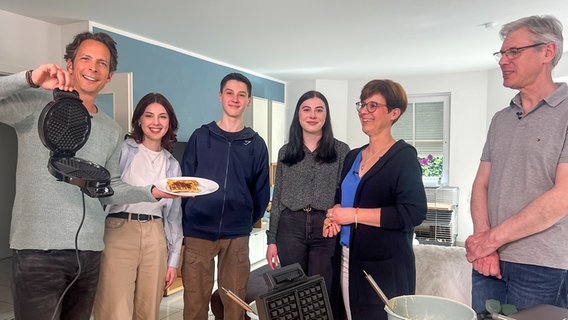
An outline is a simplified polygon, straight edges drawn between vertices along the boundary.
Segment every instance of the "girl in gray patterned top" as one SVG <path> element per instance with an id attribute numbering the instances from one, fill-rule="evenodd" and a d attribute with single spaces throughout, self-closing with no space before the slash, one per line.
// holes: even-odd
<path id="1" fill-rule="evenodd" d="M 279 263 L 283 266 L 295 263 L 299 263 L 307 275 L 319 275 L 323 276 L 329 292 L 331 281 L 331 258 L 334 254 L 336 239 L 322 236 L 323 222 L 326 210 L 333 206 L 335 193 L 339 180 L 344 158 L 349 150 L 348 145 L 334 138 L 331 125 L 328 102 L 324 95 L 316 91 L 309 91 L 302 95 L 297 103 L 289 134 L 289 142 L 279 150 L 269 228 L 267 232 L 268 246 L 266 257 L 269 266 L 274 270 Z"/>

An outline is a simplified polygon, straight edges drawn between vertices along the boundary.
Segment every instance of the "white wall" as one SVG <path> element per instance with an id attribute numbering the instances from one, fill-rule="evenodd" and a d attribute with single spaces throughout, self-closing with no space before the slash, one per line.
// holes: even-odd
<path id="1" fill-rule="evenodd" d="M 501 70 L 498 68 L 488 71 L 488 86 L 487 91 L 488 95 L 487 106 L 487 118 L 486 120 L 488 129 L 492 118 L 495 113 L 509 105 L 510 101 L 517 91 L 507 88 L 502 85 L 503 80 Z"/>
<path id="2" fill-rule="evenodd" d="M 345 121 L 344 116 L 347 112 L 356 110 L 349 105 L 354 105 L 354 101 L 350 103 L 347 96 L 348 81 L 342 80 L 316 80 L 316 85 L 314 89 L 322 93 L 328 101 L 330 110 L 330 114 L 332 122 L 332 126 L 335 138 L 336 138 L 347 143 L 348 138 L 347 134 L 348 130 L 348 123 Z"/>
<path id="3" fill-rule="evenodd" d="M 3 30 L 0 39 L 0 70 L 11 73 L 19 71 L 33 68 L 43 63 L 50 62 L 59 62 L 63 54 L 63 48 L 61 45 L 61 31 L 59 26 L 0 10 L 0 30 Z"/>
<path id="4" fill-rule="evenodd" d="M 567 77 L 568 75 L 568 51 L 565 51 L 561 59 L 556 67 L 554 68 L 553 73 L 553 77 Z M 564 45 L 565 49 L 567 46 L 565 43 Z"/>

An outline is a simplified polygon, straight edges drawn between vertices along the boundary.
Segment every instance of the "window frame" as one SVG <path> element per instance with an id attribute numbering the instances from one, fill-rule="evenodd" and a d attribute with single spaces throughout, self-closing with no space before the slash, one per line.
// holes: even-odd
<path id="1" fill-rule="evenodd" d="M 433 179 L 430 177 L 423 177 L 423 180 L 426 186 L 430 186 L 449 185 L 450 153 L 450 121 L 451 99 L 451 93 L 447 92 L 443 92 L 439 93 L 415 94 L 408 94 L 408 106 L 413 108 L 407 108 L 407 110 L 402 116 L 408 116 L 407 112 L 411 109 L 412 123 L 412 139 L 406 142 L 416 147 L 416 141 L 430 141 L 428 140 L 416 140 L 416 104 L 423 103 L 434 103 L 441 102 L 443 105 L 443 117 L 442 121 L 443 127 L 442 148 L 443 162 L 442 176 L 438 179 Z M 420 150 L 417 148 L 419 156 L 421 155 Z"/>

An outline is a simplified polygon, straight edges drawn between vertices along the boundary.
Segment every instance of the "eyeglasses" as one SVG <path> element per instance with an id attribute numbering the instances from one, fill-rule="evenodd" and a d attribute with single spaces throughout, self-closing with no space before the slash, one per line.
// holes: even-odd
<path id="1" fill-rule="evenodd" d="M 521 47 L 516 47 L 510 48 L 506 50 L 500 51 L 493 53 L 493 55 L 497 61 L 501 61 L 500 60 L 504 54 L 508 58 L 506 59 L 512 60 L 518 58 L 521 53 L 525 49 L 536 47 L 543 45 L 546 45 L 546 43 L 538 43 L 534 44 Z"/>
<path id="2" fill-rule="evenodd" d="M 372 102 L 364 103 L 360 101 L 355 104 L 356 106 L 356 110 L 359 112 L 361 112 L 363 108 L 366 108 L 369 113 L 372 113 L 378 109 L 376 108 L 383 106 L 388 108 L 389 107 L 385 104 L 381 104 L 376 102 Z"/>

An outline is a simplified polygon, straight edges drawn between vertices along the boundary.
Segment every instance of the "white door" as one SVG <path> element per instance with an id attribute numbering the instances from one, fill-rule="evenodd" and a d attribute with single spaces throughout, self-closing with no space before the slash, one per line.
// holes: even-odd
<path id="1" fill-rule="evenodd" d="M 96 103 L 99 109 L 111 116 L 123 129 L 123 135 L 127 133 L 131 130 L 130 124 L 134 108 L 133 103 L 132 73 L 115 73 L 110 81 L 99 94 Z"/>

